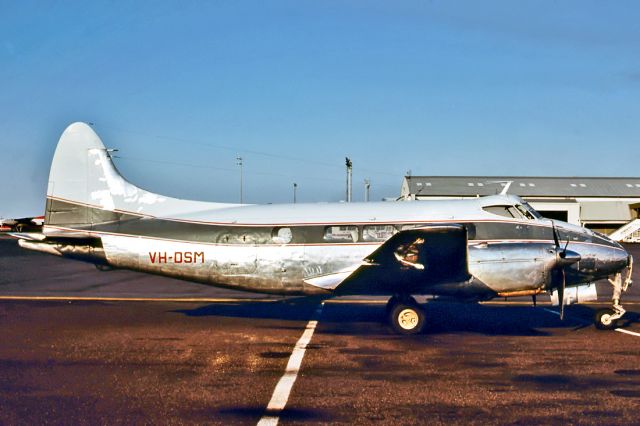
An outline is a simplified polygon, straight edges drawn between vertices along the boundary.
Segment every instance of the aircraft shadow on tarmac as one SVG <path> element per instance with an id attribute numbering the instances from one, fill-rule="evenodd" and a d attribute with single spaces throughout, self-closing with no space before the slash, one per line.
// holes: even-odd
<path id="1" fill-rule="evenodd" d="M 617 322 L 619 328 L 627 328 L 633 324 L 636 323 L 640 323 L 640 314 L 634 312 L 630 312 L 628 310 L 624 317 L 620 320 Z"/>
<path id="2" fill-rule="evenodd" d="M 282 411 L 276 411 L 271 413 L 262 406 L 246 406 L 242 407 L 221 407 L 210 410 L 208 419 L 215 416 L 219 417 L 230 416 L 230 419 L 244 418 L 249 419 L 254 419 L 262 417 L 264 415 L 270 415 L 278 416 L 281 421 L 315 421 L 330 422 L 336 419 L 326 410 L 291 408 L 287 408 Z"/>
<path id="3" fill-rule="evenodd" d="M 574 317 L 579 318 L 583 321 L 583 327 L 593 326 L 593 319 L 596 311 L 602 307 L 595 307 L 587 305 L 574 305 L 564 312 Z M 627 305 L 627 311 L 621 319 L 617 321 L 618 328 L 627 328 L 636 323 L 640 323 L 640 314 L 630 311 Z"/>
<path id="4" fill-rule="evenodd" d="M 443 334 L 455 332 L 467 332 L 488 335 L 531 336 L 543 336 L 551 334 L 548 329 L 579 329 L 592 326 L 592 319 L 595 311 L 594 307 L 581 305 L 567 307 L 564 322 L 557 316 L 545 311 L 540 307 L 536 308 L 529 306 L 503 306 L 451 303 L 431 303 L 426 306 L 427 322 L 424 334 Z M 171 311 L 193 317 L 212 316 L 293 321 L 308 321 L 317 307 L 318 299 L 295 298 L 271 302 L 235 302 L 210 304 L 193 309 Z M 323 309 L 319 329 L 323 333 L 342 335 L 389 335 L 394 333 L 386 326 L 385 309 L 383 304 L 339 303 L 327 303 Z M 640 314 L 628 312 L 618 326 L 623 327 L 640 322 Z M 278 328 L 299 328 L 298 323 L 290 326 L 278 324 Z M 256 327 L 273 327 L 273 324 L 262 324 L 255 322 Z"/>
<path id="5" fill-rule="evenodd" d="M 174 312 L 194 317 L 209 316 L 266 319 L 273 319 L 291 321 L 308 321 L 312 316 L 316 309 L 319 302 L 315 299 L 298 298 L 294 299 L 287 299 L 270 302 L 256 301 L 215 303 L 192 309 L 174 310 Z"/>

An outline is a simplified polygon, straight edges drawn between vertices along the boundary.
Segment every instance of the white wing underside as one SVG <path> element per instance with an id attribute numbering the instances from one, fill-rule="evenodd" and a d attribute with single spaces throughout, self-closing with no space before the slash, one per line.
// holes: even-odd
<path id="1" fill-rule="evenodd" d="M 328 274 L 321 275 L 304 279 L 305 283 L 321 288 L 329 290 L 333 290 L 352 274 L 361 265 L 359 264 L 354 266 L 340 270 L 340 271 Z"/>

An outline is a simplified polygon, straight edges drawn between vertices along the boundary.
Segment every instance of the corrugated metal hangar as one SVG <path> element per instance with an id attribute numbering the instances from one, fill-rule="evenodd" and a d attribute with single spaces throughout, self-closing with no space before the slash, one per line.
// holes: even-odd
<path id="1" fill-rule="evenodd" d="M 624 225 L 638 218 L 640 209 L 640 177 L 631 178 L 591 177 L 541 177 L 495 176 L 405 176 L 402 185 L 400 197 L 405 200 L 456 199 L 498 194 L 509 184 L 508 193 L 521 196 L 546 217 L 562 220 L 609 234 Z"/>

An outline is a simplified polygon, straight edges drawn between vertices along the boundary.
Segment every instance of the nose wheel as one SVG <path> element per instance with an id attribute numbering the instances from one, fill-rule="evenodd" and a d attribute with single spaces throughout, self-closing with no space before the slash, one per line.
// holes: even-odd
<path id="1" fill-rule="evenodd" d="M 624 315 L 625 311 L 620 305 L 617 305 L 618 311 L 612 308 L 607 308 L 596 311 L 594 318 L 595 327 L 600 330 L 610 330 L 615 329 L 617 324 L 617 320 Z"/>
<path id="2" fill-rule="evenodd" d="M 387 304 L 387 311 L 389 323 L 394 331 L 399 334 L 408 335 L 420 333 L 424 327 L 426 316 L 424 311 L 412 296 L 403 297 L 393 296 Z"/>

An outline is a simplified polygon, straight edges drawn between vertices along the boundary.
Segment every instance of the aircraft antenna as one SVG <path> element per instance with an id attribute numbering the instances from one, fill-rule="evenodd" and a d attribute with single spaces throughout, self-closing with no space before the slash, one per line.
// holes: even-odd
<path id="1" fill-rule="evenodd" d="M 513 182 L 514 181 L 507 181 L 506 184 L 500 194 L 501 195 L 506 195 L 510 187 Z"/>
<path id="2" fill-rule="evenodd" d="M 499 194 L 501 195 L 505 195 L 507 194 L 510 187 L 513 182 L 514 181 L 511 180 L 507 181 L 489 181 L 486 183 L 503 184 L 503 188 Z"/>

